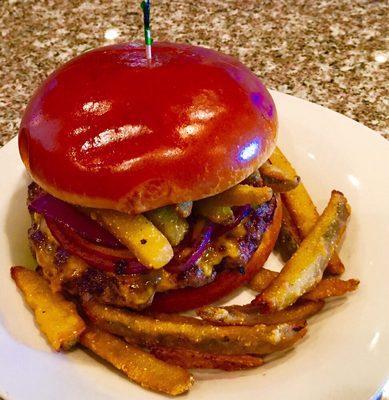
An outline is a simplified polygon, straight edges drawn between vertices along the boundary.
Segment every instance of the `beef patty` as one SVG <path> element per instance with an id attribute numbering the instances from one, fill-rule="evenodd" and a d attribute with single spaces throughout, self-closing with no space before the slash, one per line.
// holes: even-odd
<path id="1" fill-rule="evenodd" d="M 257 208 L 236 227 L 213 241 L 196 265 L 184 273 L 169 273 L 165 269 L 153 270 L 145 274 L 132 274 L 128 275 L 100 270 L 90 266 L 80 258 L 69 253 L 60 246 L 51 233 L 43 216 L 32 212 L 32 225 L 29 231 L 29 240 L 32 251 L 36 258 L 42 273 L 50 282 L 53 289 L 86 300 L 93 299 L 102 303 L 141 310 L 150 304 L 155 293 L 189 286 L 200 287 L 214 280 L 218 272 L 226 268 L 238 268 L 243 274 L 245 266 L 259 245 L 263 234 L 272 221 L 276 203 L 274 198 Z"/>

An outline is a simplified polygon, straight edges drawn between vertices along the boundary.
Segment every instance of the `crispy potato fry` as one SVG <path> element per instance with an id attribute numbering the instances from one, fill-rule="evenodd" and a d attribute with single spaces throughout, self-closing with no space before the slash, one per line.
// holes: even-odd
<path id="1" fill-rule="evenodd" d="M 179 366 L 171 365 L 136 347 L 131 345 L 120 339 L 106 332 L 104 332 L 94 327 L 90 327 L 80 338 L 82 345 L 89 349 L 121 371 L 123 371 L 128 378 L 145 388 L 171 395 L 178 395 L 188 391 L 194 382 L 193 378 L 189 372 Z"/>
<path id="2" fill-rule="evenodd" d="M 234 222 L 234 214 L 232 208 L 227 206 L 222 206 L 216 205 L 211 202 L 204 201 L 200 201 L 195 203 L 194 209 L 197 214 L 203 216 L 207 218 L 211 221 L 220 224 L 228 225 Z"/>
<path id="3" fill-rule="evenodd" d="M 309 233 L 317 222 L 319 215 L 313 202 L 302 181 L 296 188 L 288 192 L 282 194 L 282 199 L 292 218 L 292 219 L 297 227 L 301 238 L 305 238 Z M 275 166 L 289 174 L 296 174 L 296 173 L 293 167 L 278 147 L 277 146 L 270 158 L 271 163 Z M 334 253 L 327 267 L 327 271 L 332 274 L 338 275 L 344 273 L 344 266 L 336 253 Z"/>
<path id="4" fill-rule="evenodd" d="M 312 300 L 316 301 L 322 299 L 333 297 L 341 296 L 351 291 L 355 291 L 358 287 L 360 281 L 356 279 L 350 279 L 346 281 L 333 277 L 323 279 L 312 289 L 303 296 L 304 299 Z"/>
<path id="5" fill-rule="evenodd" d="M 99 222 L 133 252 L 136 258 L 145 266 L 156 269 L 161 268 L 169 262 L 173 256 L 173 249 L 167 238 L 155 227 L 151 221 L 141 214 L 137 215 L 130 215 L 112 210 L 94 209 L 90 215 Z"/>
<path id="6" fill-rule="evenodd" d="M 344 195 L 337 191 L 333 191 L 329 203 L 315 226 L 301 244 L 299 248 L 289 261 L 285 265 L 280 273 L 264 291 L 253 300 L 253 304 L 258 305 L 262 312 L 272 312 L 284 309 L 292 304 L 300 297 L 316 285 L 322 278 L 323 272 L 341 237 L 346 227 L 347 221 L 351 212 L 350 208 Z"/>
<path id="7" fill-rule="evenodd" d="M 34 312 L 35 318 L 40 330 L 46 337 L 51 347 L 57 351 L 64 350 L 68 350 L 77 343 L 81 334 L 86 328 L 85 323 L 78 314 L 75 305 L 71 302 L 67 301 L 58 293 L 53 293 L 49 285 L 44 278 L 34 271 L 21 267 L 11 267 L 11 276 L 24 295 L 25 301 Z"/>
<path id="8" fill-rule="evenodd" d="M 253 290 L 254 290 L 260 293 L 261 292 L 268 287 L 273 280 L 278 276 L 278 272 L 272 271 L 265 268 L 261 268 L 259 271 L 249 283 L 249 287 Z"/>
<path id="9" fill-rule="evenodd" d="M 242 206 L 248 204 L 250 204 L 254 206 L 262 204 L 270 200 L 273 194 L 272 188 L 266 187 L 255 187 L 243 184 L 239 184 L 221 193 L 211 197 L 198 201 L 199 204 L 204 204 L 204 203 L 216 206 Z"/>
<path id="10" fill-rule="evenodd" d="M 286 192 L 291 190 L 297 187 L 300 181 L 300 177 L 295 174 L 280 168 L 274 165 L 269 162 L 265 162 L 260 168 L 260 172 L 263 179 L 265 185 L 271 187 L 273 191 L 278 192 Z"/>
<path id="11" fill-rule="evenodd" d="M 182 241 L 189 228 L 189 224 L 184 218 L 179 215 L 173 206 L 167 206 L 153 210 L 146 213 L 147 218 L 164 234 L 173 247 L 177 245 Z"/>
<path id="12" fill-rule="evenodd" d="M 283 204 L 282 215 L 282 223 L 279 235 L 277 240 L 276 249 L 281 255 L 284 261 L 284 262 L 288 261 L 291 257 L 297 250 L 301 242 L 298 230 L 291 218 L 288 210 Z"/>
<path id="13" fill-rule="evenodd" d="M 271 325 L 303 320 L 315 314 L 321 310 L 324 305 L 324 301 L 314 301 L 302 300 L 292 306 L 280 311 L 269 314 L 261 314 L 257 306 L 247 305 L 239 306 L 237 305 L 221 307 L 208 306 L 200 308 L 197 313 L 201 318 L 209 322 L 221 325 L 232 325 L 251 326 L 260 324 Z"/>
<path id="14" fill-rule="evenodd" d="M 261 366 L 265 362 L 261 358 L 248 355 L 228 355 L 205 353 L 181 348 L 159 347 L 155 347 L 151 349 L 151 353 L 163 361 L 189 369 L 218 369 L 228 371 L 244 370 Z"/>
<path id="15" fill-rule="evenodd" d="M 182 217 L 185 218 L 189 217 L 192 211 L 193 203 L 192 201 L 187 201 L 185 202 L 179 203 L 175 205 L 175 209 L 178 214 Z"/>
<path id="16" fill-rule="evenodd" d="M 351 291 L 355 291 L 358 287 L 360 281 L 356 279 L 342 280 L 335 277 L 329 277 L 323 279 L 309 291 L 302 296 L 302 299 L 317 301 L 330 297 L 334 297 L 341 296 Z M 273 280 L 280 274 L 277 272 L 262 268 L 249 283 L 250 288 L 260 293 L 268 287 Z"/>
<path id="17" fill-rule="evenodd" d="M 148 347 L 158 346 L 173 347 L 180 347 L 209 353 L 226 354 L 257 354 L 261 355 L 270 353 L 290 347 L 306 333 L 305 322 L 286 323 L 274 326 L 258 325 L 251 327 L 215 326 L 195 318 L 187 317 L 178 320 L 170 315 L 154 317 L 135 313 L 90 302 L 84 305 L 84 310 L 92 321 L 101 328 L 111 333 L 124 337 L 127 341 Z"/>

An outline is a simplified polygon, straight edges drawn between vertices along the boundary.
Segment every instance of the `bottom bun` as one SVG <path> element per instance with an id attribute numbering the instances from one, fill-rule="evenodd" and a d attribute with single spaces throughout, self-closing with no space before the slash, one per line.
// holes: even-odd
<path id="1" fill-rule="evenodd" d="M 276 207 L 274 211 L 272 222 L 268 227 L 262 238 L 259 246 L 246 266 L 244 275 L 237 270 L 224 270 L 216 277 L 214 281 L 204 286 L 195 288 L 191 287 L 171 290 L 166 292 L 156 293 L 153 302 L 147 310 L 154 312 L 172 313 L 191 310 L 217 301 L 229 294 L 234 290 L 251 280 L 264 264 L 273 250 L 280 230 L 282 218 L 282 210 L 280 196 L 276 195 Z"/>

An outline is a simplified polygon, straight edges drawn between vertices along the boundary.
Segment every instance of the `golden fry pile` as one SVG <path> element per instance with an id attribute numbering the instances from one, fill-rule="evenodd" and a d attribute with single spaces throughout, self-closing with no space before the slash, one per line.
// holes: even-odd
<path id="1" fill-rule="evenodd" d="M 181 316 L 176 314 L 162 315 L 145 314 L 103 305 L 93 302 L 77 305 L 83 309 L 84 319 L 80 317 L 75 304 L 64 299 L 61 294 L 52 292 L 49 285 L 38 273 L 22 267 L 13 267 L 10 274 L 22 292 L 26 302 L 33 310 L 39 327 L 54 350 L 68 350 L 77 343 L 89 349 L 126 374 L 129 379 L 148 389 L 171 395 L 178 395 L 189 390 L 194 381 L 187 369 L 196 368 L 210 368 L 230 371 L 257 367 L 263 364 L 264 356 L 293 346 L 307 332 L 306 319 L 320 311 L 324 306 L 326 298 L 342 295 L 357 288 L 359 281 L 352 279 L 346 281 L 336 277 L 345 270 L 335 250 L 343 235 L 351 210 L 343 193 L 333 191 L 329 202 L 323 213 L 319 215 L 308 193 L 291 165 L 278 147 L 265 165 L 260 168 L 260 175 L 267 187 L 247 190 L 246 185 L 240 185 L 210 200 L 204 200 L 196 205 L 204 215 L 210 214 L 222 220 L 230 218 L 231 200 L 235 204 L 245 203 L 251 195 L 262 202 L 268 200 L 272 190 L 281 193 L 283 204 L 283 222 L 278 241 L 278 249 L 286 262 L 280 273 L 263 268 L 250 283 L 250 288 L 259 293 L 249 305 L 224 307 L 206 306 L 196 311 L 199 318 Z M 166 245 L 166 251 L 152 256 L 156 263 L 150 267 L 158 267 L 171 257 L 170 247 Z M 94 216 L 109 225 L 108 211 L 102 211 Z M 162 216 L 150 213 L 149 217 L 164 228 Z M 178 219 L 179 235 L 184 235 L 187 229 L 186 223 Z M 137 248 L 132 245 L 131 238 L 127 238 L 130 249 L 135 252 Z M 168 232 L 173 240 L 180 240 L 176 233 Z M 149 260 L 149 255 L 139 254 L 139 258 Z"/>

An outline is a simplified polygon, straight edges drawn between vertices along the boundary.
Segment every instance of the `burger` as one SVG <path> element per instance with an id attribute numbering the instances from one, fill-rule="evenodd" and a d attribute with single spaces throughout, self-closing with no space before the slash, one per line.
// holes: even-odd
<path id="1" fill-rule="evenodd" d="M 277 118 L 274 102 L 263 84 L 249 69 L 232 57 L 201 47 L 160 42 L 153 45 L 153 58 L 149 61 L 144 54 L 144 46 L 138 43 L 128 43 L 98 48 L 73 59 L 50 75 L 32 97 L 22 119 L 19 135 L 20 155 L 33 181 L 29 186 L 27 201 L 32 223 L 29 232 L 29 242 L 42 274 L 50 283 L 52 289 L 82 301 L 92 300 L 102 303 L 139 310 L 174 312 L 192 309 L 218 300 L 249 281 L 262 266 L 274 247 L 282 223 L 279 197 L 265 186 L 258 171 L 275 149 Z"/>

